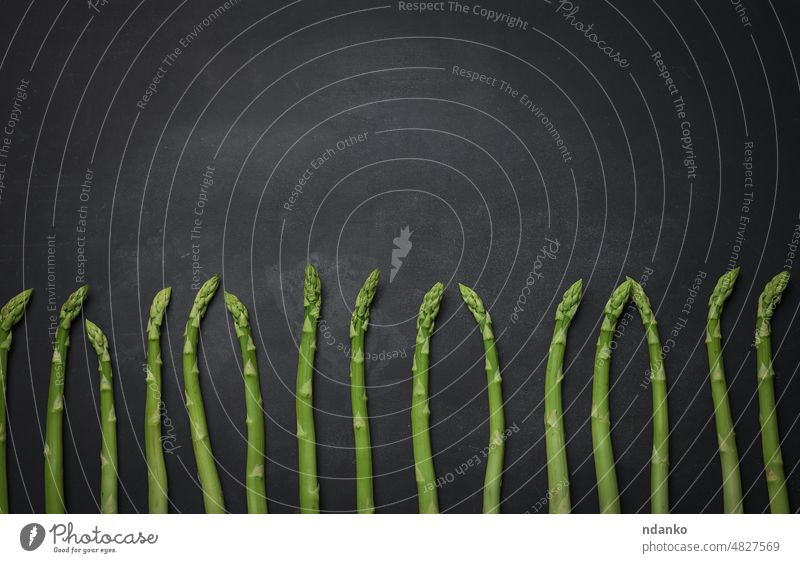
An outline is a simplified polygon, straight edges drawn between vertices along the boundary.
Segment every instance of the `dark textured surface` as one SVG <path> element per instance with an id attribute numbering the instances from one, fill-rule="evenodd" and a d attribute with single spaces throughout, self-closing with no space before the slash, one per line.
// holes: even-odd
<path id="1" fill-rule="evenodd" d="M 459 470 L 489 442 L 481 339 L 457 292 L 456 281 L 473 286 L 491 309 L 503 369 L 508 427 L 503 511 L 547 510 L 542 387 L 553 314 L 565 288 L 582 276 L 587 292 L 570 331 L 563 404 L 575 511 L 597 511 L 589 419 L 594 346 L 603 304 L 625 274 L 645 282 L 665 340 L 676 330 L 666 357 L 671 427 L 671 503 L 675 512 L 721 511 L 722 499 L 703 332 L 707 301 L 717 276 L 736 263 L 743 271 L 723 317 L 725 356 L 749 513 L 768 506 L 759 441 L 753 334 L 757 294 L 769 278 L 785 266 L 800 212 L 797 163 L 800 86 L 796 72 L 798 6 L 791 1 L 742 2 L 751 23 L 743 26 L 732 3 L 582 2 L 571 20 L 565 2 L 483 2 L 527 20 L 527 29 L 510 29 L 474 14 L 402 12 L 396 3 L 298 1 L 290 5 L 242 0 L 203 25 L 221 0 L 181 2 L 56 3 L 3 1 L 0 7 L 0 124 L 9 120 L 18 86 L 29 80 L 20 116 L 0 164 L 3 179 L 0 203 L 0 300 L 31 286 L 35 291 L 24 322 L 16 329 L 8 383 L 10 504 L 13 512 L 43 511 L 42 446 L 49 367 L 48 316 L 79 283 L 78 256 L 85 255 L 85 281 L 92 286 L 84 313 L 106 331 L 114 356 L 120 463 L 120 511 L 147 511 L 143 434 L 145 321 L 151 298 L 165 284 L 174 288 L 164 327 L 164 388 L 170 496 L 174 512 L 201 512 L 180 370 L 181 334 L 193 296 L 193 259 L 199 257 L 201 281 L 214 273 L 249 306 L 258 347 L 267 422 L 267 487 L 272 513 L 298 510 L 293 391 L 302 308 L 302 268 L 308 259 L 319 266 L 324 294 L 315 395 L 322 511 L 352 511 L 355 497 L 347 354 L 350 309 L 364 277 L 377 266 L 383 274 L 372 312 L 366 350 L 379 357 L 367 363 L 377 511 L 417 511 L 410 436 L 411 360 L 419 300 L 436 280 L 448 283 L 432 345 L 431 424 L 442 511 L 479 512 L 484 465 Z M 220 295 L 211 303 L 202 328 L 201 377 L 209 426 L 229 511 L 245 511 L 244 393 L 235 335 Z M 623 511 L 649 511 L 650 402 L 645 341 L 639 318 L 630 316 L 614 354 L 611 407 Z M 66 387 L 68 423 L 65 427 L 67 506 L 73 512 L 96 512 L 100 470 L 96 359 L 76 322 Z M 800 380 L 796 377 L 799 293 L 793 280 L 773 321 L 779 419 L 792 508 L 800 510 Z M 582 21 L 629 61 L 623 69 L 569 24 Z M 393 241 L 407 225 L 413 246 L 390 284 Z M 566 163 L 545 123 L 521 103 L 524 94 L 542 109 L 570 151 Z M 688 120 L 697 171 L 689 178 L 680 122 Z M 453 74 L 453 65 L 498 78 L 496 87 Z M 670 95 L 652 53 L 659 51 L 680 94 Z M 753 188 L 745 187 L 744 146 L 753 142 Z M 308 168 L 313 174 L 289 211 L 292 188 Z M 149 102 L 136 106 L 161 66 L 163 76 Z M 521 311 L 514 309 L 532 270 L 534 282 Z M 203 208 L 198 207 L 204 174 L 214 179 Z M 335 152 L 315 171 L 309 163 L 332 146 Z M 80 199 L 88 168 L 93 171 L 87 202 Z M 336 142 L 361 134 L 363 139 L 337 151 Z M 685 119 L 675 116 L 678 96 L 685 102 Z M 80 232 L 80 205 L 86 205 L 85 234 Z M 502 79 L 518 92 L 516 97 L 500 89 Z M 705 276 L 689 304 L 698 272 Z M 48 291 L 48 247 L 53 253 Z"/>

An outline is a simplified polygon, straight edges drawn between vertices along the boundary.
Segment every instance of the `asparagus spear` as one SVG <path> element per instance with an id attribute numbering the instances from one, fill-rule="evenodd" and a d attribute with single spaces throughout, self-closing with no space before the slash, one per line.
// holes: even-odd
<path id="1" fill-rule="evenodd" d="M 163 449 L 161 428 L 162 402 L 161 371 L 162 363 L 160 341 L 161 327 L 171 295 L 171 288 L 167 287 L 157 293 L 152 302 L 147 327 L 148 344 L 147 351 L 146 397 L 145 412 L 145 447 L 148 470 L 148 497 L 150 513 L 168 513 L 168 482 Z"/>
<path id="2" fill-rule="evenodd" d="M 707 321 L 706 337 L 710 374 L 710 381 L 715 415 L 716 429 L 722 474 L 723 505 L 725 513 L 743 513 L 742 488 L 737 447 L 725 376 L 722 348 L 721 315 L 725 301 L 730 295 L 740 272 L 738 267 L 727 272 L 719 279 L 709 300 L 709 307 Z"/>
<path id="3" fill-rule="evenodd" d="M 304 319 L 300 341 L 299 358 L 297 372 L 296 412 L 298 447 L 299 495 L 301 513 L 319 514 L 319 485 L 317 475 L 316 452 L 316 442 L 313 411 L 313 375 L 318 321 L 321 307 L 321 283 L 317 270 L 309 263 L 305 268 L 304 289 Z"/>
<path id="4" fill-rule="evenodd" d="M 6 394 L 7 360 L 12 341 L 12 334 L 13 328 L 21 319 L 24 313 L 32 292 L 29 288 L 9 300 L 0 310 L 0 514 L 9 514 L 6 457 L 6 442 L 7 438 L 6 425 L 7 410 L 6 405 Z"/>
<path id="5" fill-rule="evenodd" d="M 117 494 L 118 488 L 116 418 L 114 400 L 111 358 L 109 354 L 107 338 L 99 327 L 87 319 L 85 323 L 88 338 L 98 357 L 99 365 L 100 387 L 101 455 L 100 513 L 105 514 L 114 514 L 118 512 L 118 505 Z"/>
<path id="6" fill-rule="evenodd" d="M 256 349 L 249 322 L 249 314 L 247 308 L 234 294 L 226 292 L 225 297 L 226 306 L 233 319 L 242 354 L 243 372 L 245 387 L 247 438 L 246 484 L 248 513 L 255 514 L 267 514 L 267 503 L 265 485 L 265 432 L 263 416 L 263 404 L 260 386 Z"/>
<path id="7" fill-rule="evenodd" d="M 64 387 L 69 344 L 70 329 L 73 321 L 80 313 L 88 292 L 88 286 L 84 285 L 71 294 L 61 308 L 52 359 L 47 410 L 44 455 L 44 476 L 45 510 L 51 514 L 63 514 L 65 510 L 65 503 L 63 483 L 63 429 Z"/>
<path id="8" fill-rule="evenodd" d="M 618 319 L 630 295 L 630 280 L 626 280 L 614 290 L 604 309 L 604 316 L 597 344 L 594 368 L 592 414 L 592 435 L 600 510 L 603 513 L 620 513 L 619 495 L 615 469 L 610 427 L 610 417 L 608 400 L 610 364 L 613 338 Z"/>
<path id="9" fill-rule="evenodd" d="M 190 421 L 193 447 L 200 484 L 202 488 L 206 513 L 224 513 L 225 509 L 223 495 L 209 436 L 200 386 L 197 350 L 200 325 L 209 303 L 219 287 L 220 279 L 218 275 L 214 275 L 202 285 L 197 294 L 184 331 L 183 369 L 186 403 Z"/>
<path id="10" fill-rule="evenodd" d="M 772 513 L 788 513 L 790 509 L 786 487 L 776 410 L 771 341 L 771 319 L 789 280 L 789 272 L 783 271 L 774 277 L 768 282 L 759 298 L 755 338 L 758 368 L 757 374 L 758 380 L 759 419 L 761 427 L 762 449 L 771 510 Z"/>
<path id="11" fill-rule="evenodd" d="M 662 347 L 655 317 L 648 298 L 642 286 L 632 279 L 628 278 L 631 290 L 631 297 L 638 309 L 646 334 L 648 346 L 650 366 L 650 377 L 653 407 L 653 445 L 651 457 L 651 513 L 660 514 L 669 513 L 668 475 L 669 453 L 669 426 L 666 375 L 663 363 Z"/>
<path id="12" fill-rule="evenodd" d="M 460 292 L 466 304 L 479 326 L 484 344 L 485 358 L 485 369 L 487 377 L 487 390 L 489 406 L 489 431 L 490 437 L 485 476 L 483 498 L 483 513 L 500 513 L 501 492 L 504 452 L 504 434 L 505 428 L 501 373 L 490 313 L 486 310 L 482 301 L 472 289 L 459 283 Z"/>
<path id="13" fill-rule="evenodd" d="M 568 466 L 562 414 L 562 396 L 561 383 L 563 379 L 563 362 L 569 327 L 582 299 L 583 281 L 578 279 L 564 294 L 563 298 L 556 311 L 554 331 L 549 351 L 545 380 L 545 431 L 549 490 L 550 496 L 549 513 L 569 513 L 571 509 Z"/>
<path id="14" fill-rule="evenodd" d="M 351 349 L 352 353 L 350 366 L 351 394 L 356 462 L 356 474 L 357 512 L 363 514 L 375 513 L 374 507 L 369 424 L 365 378 L 364 343 L 369 321 L 370 307 L 376 291 L 381 271 L 375 269 L 369 275 L 358 294 L 352 316 L 350 327 Z"/>
<path id="15" fill-rule="evenodd" d="M 423 298 L 417 321 L 417 335 L 412 369 L 413 373 L 413 393 L 411 413 L 412 431 L 412 439 L 415 467 L 415 475 L 418 491 L 419 513 L 438 513 L 438 503 L 435 472 L 433 462 L 429 431 L 429 410 L 428 392 L 430 341 L 444 288 L 443 283 L 437 282 Z"/>

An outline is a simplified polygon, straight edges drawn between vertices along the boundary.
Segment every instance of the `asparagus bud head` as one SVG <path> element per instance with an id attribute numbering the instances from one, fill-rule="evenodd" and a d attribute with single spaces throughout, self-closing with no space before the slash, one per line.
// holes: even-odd
<path id="1" fill-rule="evenodd" d="M 380 269 L 375 269 L 369 275 L 358 294 L 352 316 L 350 328 L 350 336 L 351 338 L 358 332 L 367 330 L 369 321 L 370 307 L 375 295 L 380 276 Z"/>
<path id="2" fill-rule="evenodd" d="M 108 350 L 108 342 L 107 338 L 101 329 L 94 323 L 86 318 L 85 324 L 88 338 L 90 343 L 94 349 L 100 361 L 110 361 L 110 358 Z"/>
<path id="3" fill-rule="evenodd" d="M 583 295 L 583 280 L 579 279 L 570 286 L 563 295 L 562 301 L 557 308 L 555 316 L 556 320 L 571 320 L 576 313 Z"/>
<path id="4" fill-rule="evenodd" d="M 0 331 L 8 332 L 21 320 L 32 293 L 33 289 L 27 289 L 10 299 L 0 310 Z"/>
<path id="5" fill-rule="evenodd" d="M 434 321 L 438 313 L 444 289 L 442 282 L 437 282 L 425 295 L 421 304 L 417 321 L 417 330 L 422 330 L 433 331 Z"/>
<path id="6" fill-rule="evenodd" d="M 160 335 L 160 328 L 162 324 L 166 309 L 169 303 L 171 296 L 171 287 L 166 287 L 159 291 L 154 298 L 150 310 L 150 315 L 148 320 L 147 331 L 149 339 L 158 339 Z"/>
<path id="7" fill-rule="evenodd" d="M 305 269 L 304 288 L 304 306 L 312 317 L 318 318 L 320 313 L 321 303 L 321 283 L 319 275 L 316 269 L 312 264 L 308 264 Z"/>
<path id="8" fill-rule="evenodd" d="M 728 271 L 719 278 L 709 299 L 709 318 L 720 318 L 722 310 L 723 304 L 732 293 L 735 283 L 738 278 L 740 271 L 740 266 Z"/>
<path id="9" fill-rule="evenodd" d="M 88 285 L 84 285 L 79 288 L 69 296 L 63 305 L 60 312 L 60 324 L 67 329 L 70 325 L 80 313 L 83 304 L 88 294 Z"/>

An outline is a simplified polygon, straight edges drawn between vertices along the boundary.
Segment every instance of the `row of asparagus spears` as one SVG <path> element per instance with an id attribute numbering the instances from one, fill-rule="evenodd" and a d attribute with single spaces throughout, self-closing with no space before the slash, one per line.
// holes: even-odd
<path id="1" fill-rule="evenodd" d="M 653 416 L 653 444 L 651 460 L 651 512 L 668 513 L 669 428 L 666 377 L 661 343 L 654 313 L 642 286 L 628 277 L 612 294 L 605 307 L 595 356 L 591 424 L 600 511 L 607 514 L 621 511 L 612 444 L 609 404 L 609 374 L 618 318 L 631 299 L 640 313 L 648 345 Z M 584 293 L 581 279 L 566 291 L 556 313 L 545 378 L 545 432 L 550 513 L 569 513 L 571 508 L 561 388 L 568 331 Z M 300 508 L 303 513 L 319 513 L 319 499 L 313 407 L 313 380 L 317 330 L 321 307 L 321 281 L 315 267 L 306 266 L 304 284 L 304 313 L 297 370 L 296 411 Z M 790 512 L 777 425 L 770 331 L 771 318 L 789 281 L 788 272 L 782 272 L 769 281 L 759 298 L 756 329 L 758 396 L 763 455 L 771 512 Z M 725 513 L 743 512 L 741 476 L 722 357 L 721 313 L 740 272 L 736 267 L 720 277 L 709 300 L 706 336 L 710 380 L 722 474 L 722 489 Z M 431 338 L 445 287 L 438 282 L 425 295 L 419 310 L 413 365 L 411 419 L 414 462 L 420 513 L 438 513 L 437 482 L 430 439 L 428 382 Z M 224 498 L 209 437 L 199 379 L 197 352 L 201 321 L 221 282 L 217 275 L 205 282 L 196 295 L 184 332 L 183 365 L 185 401 L 190 421 L 193 447 L 206 513 L 225 513 Z M 365 336 L 380 274 L 376 269 L 367 278 L 357 296 L 350 325 L 351 351 L 350 381 L 355 447 L 357 512 L 375 512 L 365 371 Z M 61 310 L 54 344 L 46 419 L 44 491 L 46 513 L 64 513 L 63 436 L 64 385 L 71 325 L 80 314 L 89 289 L 83 285 L 68 298 Z M 256 348 L 250 328 L 248 309 L 235 295 L 225 292 L 225 303 L 233 321 L 241 349 L 246 405 L 247 451 L 245 479 L 248 513 L 266 513 L 265 460 L 265 432 Z M 149 512 L 168 513 L 168 489 L 161 430 L 161 327 L 172 290 L 164 287 L 153 300 L 147 325 L 145 431 Z M 490 315 L 475 290 L 460 284 L 460 294 L 476 322 L 484 345 L 489 419 L 489 433 L 482 507 L 485 513 L 500 513 L 505 429 L 501 371 Z M 117 513 L 118 464 L 111 355 L 107 338 L 97 325 L 86 319 L 86 336 L 97 355 L 100 380 L 101 465 L 100 510 L 104 513 Z M 14 326 L 22 319 L 32 291 L 28 289 L 11 299 L 0 311 L 0 514 L 8 512 L 6 460 L 6 396 L 7 360 Z"/>

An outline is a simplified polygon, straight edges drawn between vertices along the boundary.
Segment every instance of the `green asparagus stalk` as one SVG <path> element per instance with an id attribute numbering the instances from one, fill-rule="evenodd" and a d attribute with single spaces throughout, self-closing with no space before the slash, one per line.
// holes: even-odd
<path id="1" fill-rule="evenodd" d="M 160 339 L 163 320 L 171 295 L 171 288 L 167 287 L 158 292 L 152 301 L 147 328 L 148 345 L 147 350 L 146 396 L 145 411 L 145 448 L 148 471 L 148 490 L 149 512 L 155 514 L 163 514 L 168 512 L 168 482 L 163 450 L 161 424 L 162 403 L 161 369 L 162 365 Z"/>
<path id="2" fill-rule="evenodd" d="M 629 277 L 631 297 L 637 307 L 645 330 L 649 353 L 651 389 L 653 406 L 653 445 L 651 457 L 651 513 L 662 514 L 669 512 L 668 476 L 669 470 L 669 427 L 666 374 L 663 362 L 662 348 L 656 320 L 648 298 L 642 286 Z"/>
<path id="3" fill-rule="evenodd" d="M 105 514 L 116 514 L 118 510 L 118 471 L 116 424 L 111 359 L 109 354 L 107 338 L 99 327 L 87 319 L 85 323 L 88 338 L 98 357 L 99 364 L 100 386 L 101 456 L 100 513 Z"/>
<path id="4" fill-rule="evenodd" d="M 759 298 L 755 339 L 758 368 L 757 374 L 758 384 L 759 418 L 766 479 L 772 513 L 788 513 L 790 509 L 785 480 L 776 409 L 771 340 L 771 319 L 789 280 L 789 273 L 785 271 L 775 276 L 768 282 Z"/>
<path id="5" fill-rule="evenodd" d="M 583 284 L 582 280 L 577 280 L 564 294 L 563 298 L 556 311 L 554 331 L 549 351 L 545 380 L 545 431 L 549 490 L 550 496 L 549 513 L 569 513 L 571 508 L 569 481 L 570 477 L 569 473 L 563 424 L 562 399 L 563 363 L 568 331 L 582 298 Z"/>
<path id="6" fill-rule="evenodd" d="M 296 412 L 298 448 L 299 494 L 301 513 L 314 514 L 319 513 L 319 485 L 317 475 L 316 450 L 316 441 L 313 410 L 313 384 L 314 358 L 317 345 L 317 328 L 321 305 L 321 283 L 317 270 L 309 263 L 305 268 L 304 289 L 304 319 L 300 341 L 299 358 L 297 371 Z"/>
<path id="7" fill-rule="evenodd" d="M 438 513 L 438 498 L 436 488 L 436 481 L 429 430 L 429 417 L 430 413 L 428 395 L 430 339 L 434 329 L 434 322 L 438 313 L 444 287 L 439 281 L 426 294 L 420 307 L 417 323 L 417 335 L 412 369 L 413 373 L 413 393 L 411 413 L 412 431 L 412 439 L 415 467 L 415 475 L 418 491 L 419 513 Z"/>
<path id="8" fill-rule="evenodd" d="M 9 514 L 7 477 L 6 450 L 7 433 L 6 428 L 7 411 L 6 394 L 7 360 L 12 341 L 12 334 L 13 328 L 22 318 L 33 290 L 27 289 L 9 300 L 0 310 L 0 514 Z"/>
<path id="9" fill-rule="evenodd" d="M 263 403 L 261 394 L 256 349 L 249 322 L 249 314 L 247 308 L 234 294 L 225 292 L 225 304 L 233 319 L 236 333 L 241 349 L 245 390 L 247 438 L 246 478 L 245 478 L 248 513 L 255 514 L 267 514 L 267 502 L 265 484 L 265 435 Z"/>
<path id="10" fill-rule="evenodd" d="M 722 474 L 723 508 L 725 513 L 743 513 L 743 502 L 739 460 L 734 429 L 734 424 L 728 397 L 722 349 L 721 318 L 724 303 L 730 295 L 741 270 L 737 267 L 720 277 L 709 300 L 706 334 L 706 342 L 708 355 L 711 390 L 715 416 L 716 430 Z"/>
<path id="11" fill-rule="evenodd" d="M 593 387 L 593 397 L 591 417 L 592 421 L 592 435 L 599 502 L 601 513 L 620 513 L 619 493 L 614 463 L 614 458 L 610 428 L 610 415 L 608 398 L 609 390 L 609 376 L 613 338 L 618 319 L 630 295 L 630 281 L 626 279 L 612 294 L 604 309 L 604 316 L 597 344 L 594 368 Z"/>
<path id="12" fill-rule="evenodd" d="M 475 319 L 480 329 L 484 345 L 485 357 L 485 369 L 487 377 L 487 389 L 489 408 L 489 432 L 490 436 L 483 493 L 483 513 L 494 514 L 500 513 L 502 479 L 504 455 L 504 436 L 505 428 L 501 373 L 496 345 L 492 327 L 492 320 L 482 301 L 473 289 L 459 283 L 460 292 L 465 303 Z"/>
<path id="13" fill-rule="evenodd" d="M 377 268 L 371 272 L 358 294 L 350 323 L 351 353 L 350 373 L 356 464 L 356 485 L 357 511 L 361 514 L 371 514 L 375 512 L 373 495 L 372 466 L 365 374 L 364 343 L 369 321 L 370 307 L 376 292 L 380 272 Z"/>
<path id="14" fill-rule="evenodd" d="M 63 482 L 63 427 L 64 389 L 69 343 L 70 330 L 72 323 L 80 313 L 88 292 L 88 286 L 84 285 L 71 294 L 61 308 L 52 359 L 46 421 L 46 431 L 44 453 L 44 477 L 45 509 L 48 514 L 65 514 L 65 502 Z"/>
<path id="15" fill-rule="evenodd" d="M 225 513 L 225 508 L 223 495 L 209 436 L 199 379 L 197 352 L 200 324 L 210 302 L 219 287 L 220 279 L 218 275 L 214 275 L 204 283 L 197 294 L 184 331 L 183 370 L 186 402 L 191 428 L 193 448 L 197 465 L 198 476 L 203 493 L 205 509 L 207 513 Z"/>

